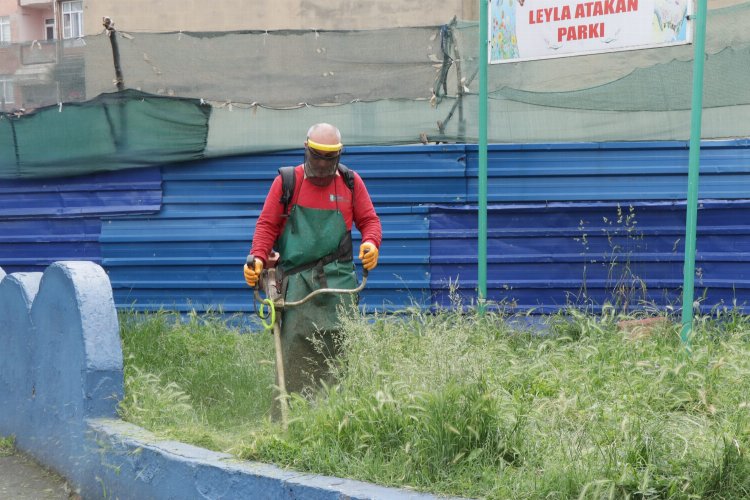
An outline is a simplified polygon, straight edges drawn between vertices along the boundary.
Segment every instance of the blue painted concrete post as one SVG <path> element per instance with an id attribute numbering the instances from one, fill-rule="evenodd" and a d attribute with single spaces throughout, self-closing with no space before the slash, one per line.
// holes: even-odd
<path id="1" fill-rule="evenodd" d="M 2 352 L 2 360 L 0 364 L 0 435 L 16 435 L 17 431 L 33 412 L 32 406 L 35 390 L 30 336 L 35 335 L 30 317 L 31 306 L 37 292 L 42 273 L 18 273 L 7 276 L 2 272 L 0 276 L 0 297 L 5 297 L 0 303 L 0 348 Z M 22 447 L 28 445 L 25 433 L 19 433 L 17 437 L 18 445 Z"/>
<path id="2" fill-rule="evenodd" d="M 91 262 L 58 262 L 48 267 L 44 273 L 16 273 L 4 277 L 0 283 L 0 322 L 7 326 L 3 328 L 2 343 L 13 351 L 2 356 L 0 379 L 4 388 L 9 388 L 6 404 L 0 412 L 0 431 L 16 436 L 18 447 L 65 476 L 74 484 L 81 485 L 96 475 L 93 468 L 98 456 L 85 437 L 90 433 L 86 419 L 100 417 L 117 417 L 116 406 L 123 396 L 122 356 L 116 310 L 108 277 L 101 267 Z"/>

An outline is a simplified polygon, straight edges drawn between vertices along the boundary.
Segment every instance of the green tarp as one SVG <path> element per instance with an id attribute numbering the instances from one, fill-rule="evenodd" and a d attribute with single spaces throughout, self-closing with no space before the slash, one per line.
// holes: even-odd
<path id="1" fill-rule="evenodd" d="M 118 170 L 202 158 L 206 147 L 211 107 L 195 99 L 159 97 L 132 90 L 117 93 L 103 94 L 91 101 L 44 107 L 28 115 L 0 114 L 0 177 L 5 179 L 77 175 L 97 171 Z"/>

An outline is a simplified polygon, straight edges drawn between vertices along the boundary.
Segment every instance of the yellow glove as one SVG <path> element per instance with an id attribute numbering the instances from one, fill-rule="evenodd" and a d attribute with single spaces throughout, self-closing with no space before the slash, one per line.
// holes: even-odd
<path id="1" fill-rule="evenodd" d="M 368 271 L 372 270 L 377 266 L 379 251 L 373 243 L 365 242 L 360 245 L 359 258 L 362 262 L 363 268 Z"/>
<path id="2" fill-rule="evenodd" d="M 259 259 L 253 259 L 253 267 L 248 266 L 248 264 L 244 264 L 244 275 L 246 283 L 251 287 L 256 287 L 260 275 L 263 268 L 263 262 Z"/>

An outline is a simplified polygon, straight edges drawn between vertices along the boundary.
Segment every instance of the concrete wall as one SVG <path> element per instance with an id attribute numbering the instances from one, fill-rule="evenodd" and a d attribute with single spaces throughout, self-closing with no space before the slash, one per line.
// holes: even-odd
<path id="1" fill-rule="evenodd" d="M 102 32 L 101 20 L 104 15 L 115 19 L 117 28 L 126 31 L 180 31 L 268 30 L 289 29 L 373 29 L 393 27 L 439 25 L 449 22 L 454 16 L 466 20 L 479 20 L 479 0 L 447 0 L 440 2 L 425 2 L 417 0 L 306 0 L 216 0 L 209 2 L 188 0 L 84 0 L 84 26 L 86 35 Z M 709 8 L 719 8 L 734 5 L 747 0 L 710 0 Z"/>
<path id="2" fill-rule="evenodd" d="M 17 40 L 19 35 L 19 21 L 20 15 L 18 6 L 16 1 L 12 0 L 0 0 L 0 17 L 9 17 L 11 34 L 11 41 Z"/>
<path id="3" fill-rule="evenodd" d="M 85 419 L 116 416 L 116 406 L 123 394 L 122 357 L 119 338 L 117 317 L 107 276 L 101 267 L 88 262 L 60 262 L 52 265 L 43 273 L 16 273 L 5 276 L 0 284 L 0 342 L 3 347 L 0 356 L 0 435 L 15 435 L 18 447 L 65 476 L 74 484 L 85 484 L 96 454 L 84 437 L 87 432 Z"/>
<path id="4" fill-rule="evenodd" d="M 0 0 L 0 16 L 7 16 L 15 14 L 19 9 L 18 5 L 17 0 Z"/>
<path id="5" fill-rule="evenodd" d="M 11 39 L 13 43 L 26 42 L 33 40 L 45 40 L 45 28 L 44 19 L 54 17 L 52 2 L 47 5 L 43 4 L 38 4 L 33 7 L 28 7 L 24 8 L 20 7 L 17 0 L 0 0 L 0 16 L 10 16 L 11 26 Z"/>
<path id="6" fill-rule="evenodd" d="M 245 30 L 314 29 L 324 30 L 339 29 L 373 29 L 393 27 L 441 25 L 450 21 L 454 16 L 465 19 L 476 19 L 478 9 L 476 0 L 449 0 L 441 2 L 425 2 L 417 0 L 337 0 L 276 0 L 272 1 L 218 0 L 206 3 L 194 0 L 132 0 L 126 2 L 119 0 L 84 0 L 84 27 L 86 36 L 102 32 L 101 19 L 107 15 L 115 21 L 117 29 L 128 31 L 210 31 Z"/>
<path id="7" fill-rule="evenodd" d="M 26 41 L 37 40 L 42 41 L 46 39 L 45 19 L 50 19 L 54 18 L 54 13 L 51 6 L 43 9 L 37 8 L 27 8 L 22 10 L 19 17 L 19 41 Z"/>
<path id="8" fill-rule="evenodd" d="M 123 396 L 123 367 L 118 324 L 109 279 L 101 267 L 91 262 L 68 262 L 53 263 L 43 272 L 5 274 L 0 268 L 0 432 L 0 436 L 15 435 L 18 448 L 67 478 L 84 499 L 102 498 L 137 499 L 331 499 L 431 499 L 435 497 L 355 481 L 283 470 L 271 465 L 234 460 L 231 456 L 175 442 L 160 440 L 145 430 L 117 419 L 116 406 Z"/>

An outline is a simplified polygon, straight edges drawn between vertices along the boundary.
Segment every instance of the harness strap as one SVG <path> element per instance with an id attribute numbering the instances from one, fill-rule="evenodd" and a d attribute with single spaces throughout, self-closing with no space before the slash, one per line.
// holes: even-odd
<path id="1" fill-rule="evenodd" d="M 279 202 L 283 204 L 284 206 L 283 216 L 287 218 L 289 205 L 292 199 L 296 181 L 295 176 L 295 167 L 289 166 L 278 168 L 278 172 L 282 179 L 282 193 Z"/>
<path id="2" fill-rule="evenodd" d="M 318 260 L 294 267 L 284 272 L 285 277 L 316 267 L 322 267 L 334 261 L 344 261 L 344 262 L 353 260 L 352 240 L 351 231 L 348 231 L 345 236 L 341 241 L 337 250 L 325 256 Z"/>

